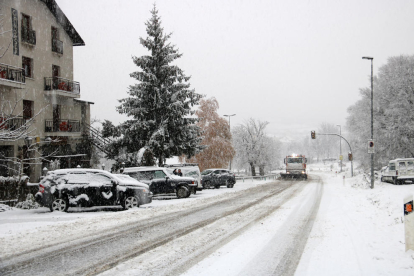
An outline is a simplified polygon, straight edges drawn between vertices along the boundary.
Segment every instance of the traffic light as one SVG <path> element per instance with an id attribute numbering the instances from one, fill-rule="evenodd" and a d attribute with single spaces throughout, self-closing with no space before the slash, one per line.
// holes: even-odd
<path id="1" fill-rule="evenodd" d="M 316 139 L 316 132 L 315 131 L 311 131 L 311 137 L 312 139 Z"/>
<path id="2" fill-rule="evenodd" d="M 350 161 L 354 160 L 353 159 L 352 153 L 348 153 L 348 160 Z"/>
<path id="3" fill-rule="evenodd" d="M 369 140 L 368 143 L 368 153 L 375 153 L 374 141 L 373 140 Z"/>

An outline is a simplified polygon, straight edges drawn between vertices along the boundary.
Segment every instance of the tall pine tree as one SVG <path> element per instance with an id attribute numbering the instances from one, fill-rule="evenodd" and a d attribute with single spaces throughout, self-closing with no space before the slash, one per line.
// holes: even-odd
<path id="1" fill-rule="evenodd" d="M 117 107 L 118 112 L 132 118 L 115 127 L 108 120 L 104 124 L 103 136 L 120 137 L 112 145 L 112 153 L 118 153 L 120 148 L 126 148 L 128 153 L 134 153 L 144 146 L 148 147 L 157 159 L 160 165 L 164 164 L 164 159 L 184 154 L 190 157 L 202 150 L 201 141 L 201 130 L 196 124 L 197 118 L 191 116 L 196 112 L 191 109 L 194 105 L 198 105 L 202 95 L 196 93 L 194 89 L 190 89 L 190 77 L 185 75 L 183 70 L 171 63 L 182 56 L 174 46 L 167 42 L 172 34 L 164 34 L 155 4 L 151 11 L 152 17 L 146 22 L 148 38 L 144 39 L 140 38 L 140 42 L 151 54 L 139 57 L 133 57 L 133 62 L 142 70 L 131 73 L 130 76 L 136 79 L 138 83 L 129 87 L 129 97 L 120 100 L 121 105 Z"/>

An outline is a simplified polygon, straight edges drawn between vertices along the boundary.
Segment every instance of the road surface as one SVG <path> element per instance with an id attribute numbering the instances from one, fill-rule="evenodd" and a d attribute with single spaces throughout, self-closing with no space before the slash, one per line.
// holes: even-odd
<path id="1" fill-rule="evenodd" d="M 129 275 L 190 275 L 207 273 L 204 264 L 208 261 L 210 256 L 225 246 L 234 242 L 251 244 L 260 239 L 250 232 L 272 215 L 282 218 L 277 228 L 267 232 L 267 241 L 259 243 L 257 247 L 247 244 L 245 257 L 242 264 L 235 266 L 223 259 L 223 263 L 207 267 L 221 270 L 221 275 L 293 275 L 298 264 L 318 210 L 323 190 L 323 184 L 319 176 L 312 176 L 306 181 L 276 181 L 233 193 L 214 201 L 199 204 L 188 209 L 166 214 L 162 213 L 156 216 L 132 221 L 102 232 L 85 232 L 82 238 L 69 241 L 45 241 L 42 247 L 11 255 L 0 261 L 0 275 Z M 242 239 L 247 235 L 249 239 Z M 226 268 L 227 262 L 230 268 Z"/>

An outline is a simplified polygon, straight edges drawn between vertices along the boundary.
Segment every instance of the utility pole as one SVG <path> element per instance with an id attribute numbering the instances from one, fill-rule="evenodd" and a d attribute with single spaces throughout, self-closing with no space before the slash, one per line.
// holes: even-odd
<path id="1" fill-rule="evenodd" d="M 230 119 L 231 117 L 236 115 L 237 114 L 233 114 L 229 115 L 224 115 L 222 116 L 228 117 L 229 121 L 229 130 L 231 133 L 230 123 Z M 233 160 L 230 160 L 229 165 L 229 170 L 231 170 L 231 161 Z"/>
<path id="2" fill-rule="evenodd" d="M 340 141 L 340 172 L 342 172 L 343 158 L 342 154 L 341 139 L 342 141 L 341 136 L 341 125 L 336 125 L 339 126 L 340 130 L 340 135 L 339 133 L 340 137 L 339 139 Z"/>
<path id="3" fill-rule="evenodd" d="M 373 57 L 362 57 L 362 59 L 367 59 L 371 61 L 371 140 L 372 142 L 374 138 L 373 123 Z M 371 189 L 375 188 L 374 187 L 374 153 L 371 153 Z"/>

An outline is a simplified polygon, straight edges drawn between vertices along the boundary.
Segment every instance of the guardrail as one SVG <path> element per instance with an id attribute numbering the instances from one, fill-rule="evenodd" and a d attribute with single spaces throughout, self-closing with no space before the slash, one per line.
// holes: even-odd
<path id="1" fill-rule="evenodd" d="M 258 181 L 265 180 L 276 180 L 280 178 L 280 174 L 266 174 L 268 175 L 260 176 L 248 176 L 236 177 L 236 180 L 242 180 L 244 182 L 246 180 L 251 180 L 253 182 L 255 180 L 260 180 Z"/>
<path id="2" fill-rule="evenodd" d="M 81 131 L 80 122 L 79 120 L 73 120 L 63 119 L 55 121 L 52 119 L 46 119 L 45 122 L 45 132 L 79 132 Z"/>
<path id="3" fill-rule="evenodd" d="M 69 92 L 75 94 L 80 94 L 80 83 L 66 79 L 58 77 L 45 77 L 45 84 L 44 89 L 45 91 L 58 90 Z"/>
<path id="4" fill-rule="evenodd" d="M 1 63 L 0 64 L 0 78 L 9 80 L 22 83 L 25 83 L 25 78 L 24 69 L 22 68 L 16 67 L 9 65 Z"/>

